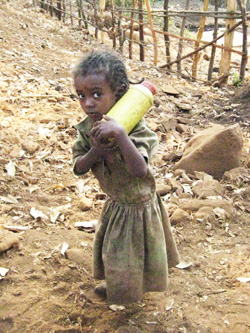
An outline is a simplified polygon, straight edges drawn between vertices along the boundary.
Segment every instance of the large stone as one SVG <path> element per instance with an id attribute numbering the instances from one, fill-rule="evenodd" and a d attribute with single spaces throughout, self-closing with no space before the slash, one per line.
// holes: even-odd
<path id="1" fill-rule="evenodd" d="M 184 169 L 187 173 L 194 174 L 195 171 L 202 171 L 211 175 L 215 178 L 219 179 L 223 176 L 224 172 L 230 170 L 239 166 L 240 164 L 241 151 L 243 144 L 243 139 L 241 130 L 238 124 L 226 128 L 221 125 L 215 125 L 212 127 L 204 130 L 195 135 L 186 145 L 182 158 L 175 164 L 174 169 Z"/>
<path id="2" fill-rule="evenodd" d="M 192 199 L 186 201 L 180 205 L 180 208 L 186 211 L 191 212 L 195 212 L 199 210 L 200 208 L 205 207 L 211 207 L 214 209 L 218 207 L 226 211 L 226 212 L 229 218 L 230 216 L 231 218 L 233 211 L 232 203 L 227 200 L 223 199 L 208 199 L 202 200 L 196 199 Z"/>
<path id="3" fill-rule="evenodd" d="M 223 175 L 223 180 L 238 185 L 246 183 L 250 183 L 250 170 L 243 167 L 238 167 L 240 168 L 235 168 L 229 171 L 225 172 L 224 177 Z"/>
<path id="4" fill-rule="evenodd" d="M 181 223 L 185 224 L 191 221 L 192 219 L 192 217 L 185 211 L 179 208 L 177 208 L 173 213 L 171 217 L 170 218 L 171 225 L 177 225 Z"/>
<path id="5" fill-rule="evenodd" d="M 10 249 L 15 246 L 18 246 L 19 240 L 19 236 L 9 231 L 4 230 L 0 230 L 0 254 L 3 252 L 7 251 Z"/>
<path id="6" fill-rule="evenodd" d="M 215 221 L 216 217 L 214 211 L 212 207 L 204 206 L 205 207 L 201 207 L 194 215 L 195 219 L 197 219 L 199 221 L 210 222 L 210 223 Z"/>
<path id="7" fill-rule="evenodd" d="M 172 189 L 170 185 L 162 184 L 157 184 L 156 187 L 156 189 L 160 196 L 163 196 L 172 191 L 170 190 Z"/>
<path id="8" fill-rule="evenodd" d="M 196 182 L 192 189 L 193 189 L 193 192 L 200 198 L 205 198 L 215 196 L 222 196 L 224 192 L 224 187 L 216 180 L 212 179 L 209 179 L 205 180 L 200 180 Z"/>

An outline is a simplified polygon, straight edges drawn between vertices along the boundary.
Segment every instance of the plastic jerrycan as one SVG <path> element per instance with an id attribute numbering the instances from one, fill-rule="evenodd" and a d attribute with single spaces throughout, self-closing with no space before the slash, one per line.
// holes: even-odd
<path id="1" fill-rule="evenodd" d="M 136 84 L 131 86 L 128 90 L 117 102 L 110 110 L 106 115 L 115 120 L 121 125 L 125 128 L 126 132 L 129 134 L 137 124 L 143 117 L 146 112 L 152 107 L 154 98 L 152 97 L 156 92 L 156 90 L 152 83 L 148 81 L 144 81 L 140 84 Z"/>

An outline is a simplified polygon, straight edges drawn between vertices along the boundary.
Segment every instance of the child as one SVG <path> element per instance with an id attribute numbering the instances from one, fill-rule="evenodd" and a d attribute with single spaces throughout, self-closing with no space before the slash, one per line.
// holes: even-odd
<path id="1" fill-rule="evenodd" d="M 109 304 L 127 304 L 141 300 L 144 292 L 166 290 L 168 279 L 168 267 L 174 266 L 179 263 L 179 254 L 172 233 L 168 217 L 163 204 L 155 189 L 155 183 L 149 163 L 157 149 L 157 135 L 148 128 L 143 119 L 138 123 L 129 135 L 125 131 L 116 121 L 105 115 L 128 89 L 129 85 L 125 67 L 121 60 L 114 54 L 107 52 L 94 52 L 85 57 L 76 67 L 74 71 L 74 84 L 82 108 L 87 116 L 81 123 L 77 125 L 78 137 L 73 147 L 74 171 L 75 175 L 83 175 L 91 169 L 98 180 L 102 189 L 108 196 L 102 211 L 95 237 L 93 252 L 93 272 L 94 278 L 107 281 L 96 287 L 95 292 L 101 294 L 106 294 Z"/>

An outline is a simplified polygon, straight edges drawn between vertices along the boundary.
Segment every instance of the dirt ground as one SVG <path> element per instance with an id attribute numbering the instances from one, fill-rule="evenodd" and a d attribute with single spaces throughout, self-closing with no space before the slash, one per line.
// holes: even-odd
<path id="1" fill-rule="evenodd" d="M 171 268 L 169 289 L 164 293 L 147 293 L 140 303 L 133 304 L 123 309 L 110 309 L 105 301 L 94 295 L 93 289 L 97 282 L 91 277 L 92 246 L 94 234 L 92 229 L 83 230 L 75 227 L 75 222 L 88 222 L 98 218 L 105 196 L 99 188 L 97 182 L 90 173 L 81 178 L 75 177 L 72 172 L 71 149 L 76 133 L 72 126 L 81 120 L 83 115 L 73 94 L 71 75 L 72 66 L 82 53 L 97 47 L 98 43 L 94 41 L 90 42 L 77 29 L 73 30 L 29 5 L 27 1 L 0 1 L 0 43 L 1 47 L 0 114 L 0 210 L 0 243 L 5 240 L 6 250 L 0 251 L 0 332 L 52 332 L 202 332 L 250 332 L 250 250 L 249 237 L 250 231 L 249 214 L 250 210 L 249 177 L 243 175 L 235 182 L 220 180 L 225 190 L 224 198 L 230 202 L 233 208 L 232 218 L 218 218 L 212 223 L 199 221 L 194 218 L 175 224 L 173 228 L 182 258 L 182 268 Z M 244 137 L 244 152 L 241 165 L 246 167 L 247 156 L 249 152 L 249 99 L 243 93 L 235 100 L 236 87 L 218 88 L 184 80 L 171 73 L 160 71 L 150 65 L 125 59 L 130 78 L 134 80 L 143 77 L 152 81 L 158 88 L 155 105 L 147 116 L 148 124 L 157 130 L 160 141 L 160 148 L 153 165 L 158 184 L 167 184 L 166 180 L 174 177 L 172 171 L 174 163 L 165 161 L 161 158 L 175 149 L 181 150 L 193 134 L 213 123 L 219 122 L 225 125 L 240 123 Z M 183 194 L 195 195 L 176 179 L 176 185 L 163 198 L 171 215 L 185 198 Z M 179 102 L 190 105 L 191 109 L 179 108 L 175 97 L 166 94 L 161 90 L 167 83 L 180 90 Z M 181 132 L 173 121 L 178 118 L 186 119 L 186 130 Z M 168 128 L 160 126 L 168 119 Z M 14 231 L 5 230 L 12 227 Z"/>

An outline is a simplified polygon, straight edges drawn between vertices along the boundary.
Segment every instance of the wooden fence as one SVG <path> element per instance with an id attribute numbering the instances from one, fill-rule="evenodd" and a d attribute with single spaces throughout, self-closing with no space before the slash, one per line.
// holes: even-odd
<path id="1" fill-rule="evenodd" d="M 227 0 L 226 10 L 219 9 L 219 0 L 214 0 L 214 10 L 208 10 L 209 0 L 204 0 L 203 10 L 199 11 L 189 10 L 189 0 L 186 0 L 185 8 L 177 11 L 169 9 L 169 0 L 164 0 L 163 8 L 151 8 L 149 0 L 130 0 L 130 6 L 125 6 L 125 0 L 120 0 L 120 6 L 115 5 L 114 0 L 40 0 L 33 0 L 33 5 L 41 7 L 52 15 L 56 15 L 58 19 L 82 30 L 83 34 L 98 39 L 103 43 L 111 42 L 112 47 L 128 55 L 130 59 L 153 62 L 154 66 L 166 71 L 175 70 L 182 76 L 188 76 L 194 80 L 199 80 L 197 73 L 199 73 L 198 66 L 203 66 L 202 59 L 207 59 L 207 76 L 204 81 L 211 83 L 216 81 L 221 84 L 226 83 L 230 74 L 230 67 L 232 55 L 239 56 L 238 80 L 243 81 L 245 76 L 248 54 L 247 30 L 250 13 L 246 11 L 241 0 Z M 198 17 L 199 25 L 197 36 L 192 38 L 186 34 L 188 19 Z M 242 32 L 242 42 L 241 49 L 233 48 L 234 33 L 239 26 Z M 210 20 L 209 24 L 213 29 L 212 41 L 203 41 L 204 30 L 209 25 L 205 23 Z M 173 30 L 173 23 L 176 19 L 179 23 L 179 31 Z M 215 61 L 220 58 L 215 75 Z M 224 31 L 220 33 L 219 26 L 225 25 Z M 224 37 L 224 44 L 219 43 Z M 184 46 L 187 54 L 183 55 Z M 216 53 L 219 48 L 220 54 Z"/>

